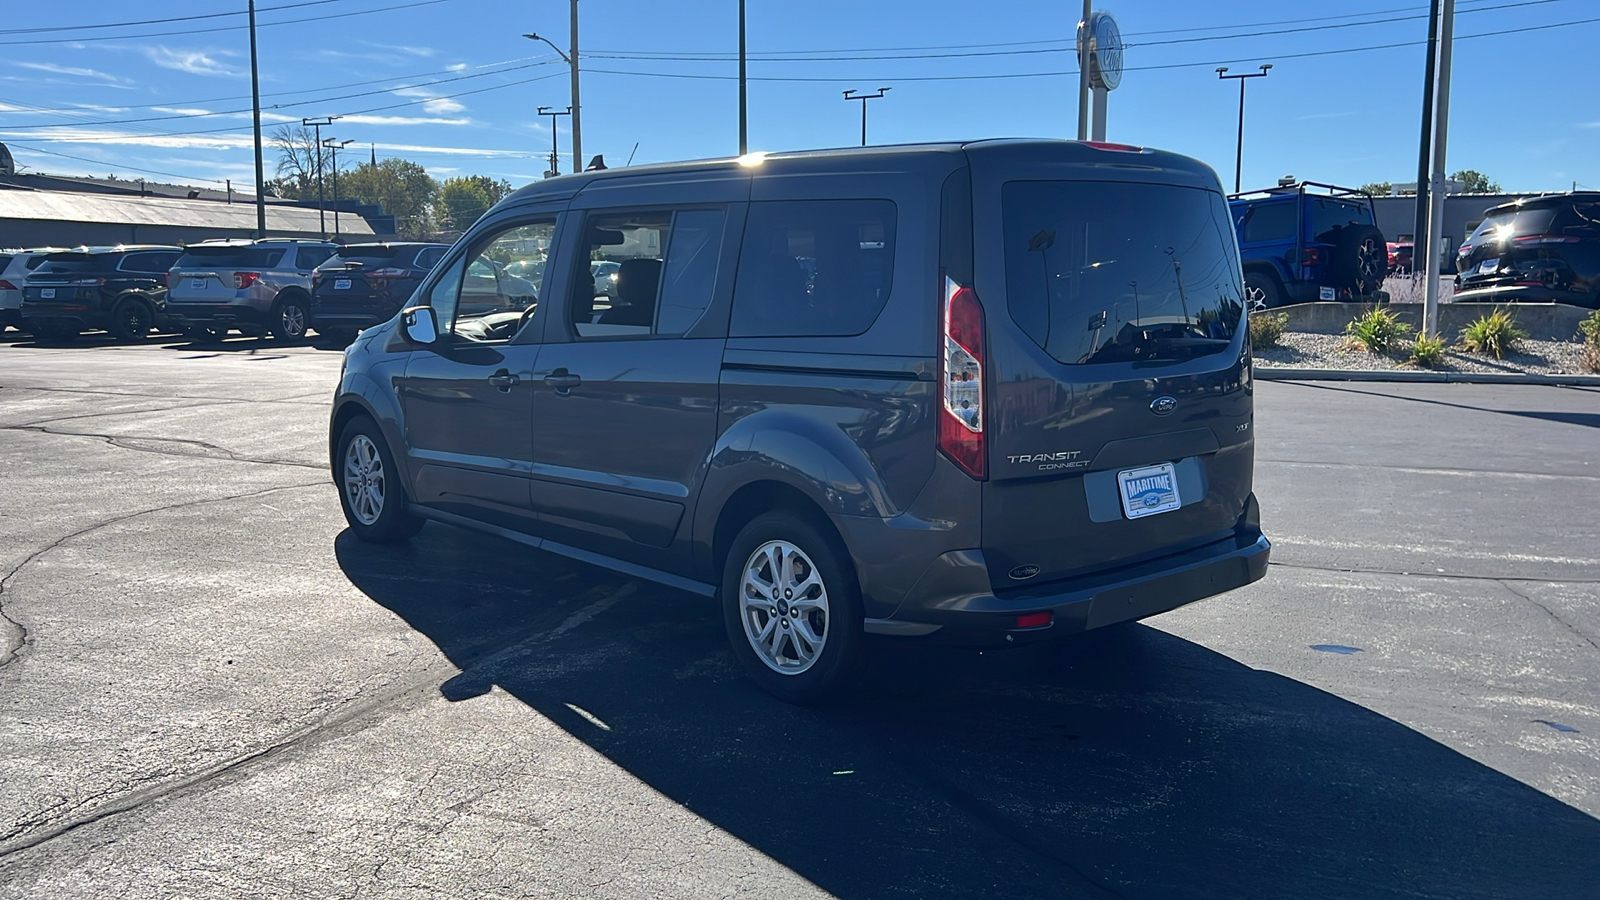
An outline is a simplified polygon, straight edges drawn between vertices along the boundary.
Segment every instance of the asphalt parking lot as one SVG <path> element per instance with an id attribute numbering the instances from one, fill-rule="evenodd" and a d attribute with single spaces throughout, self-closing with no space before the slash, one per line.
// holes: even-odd
<path id="1" fill-rule="evenodd" d="M 1506 386 L 1259 383 L 1256 481 L 1275 562 L 1265 582 L 1140 623 L 1042 648 L 986 653 L 877 644 L 858 692 L 828 709 L 793 709 L 753 690 L 739 676 L 709 601 L 433 523 L 406 548 L 364 546 L 347 534 L 326 469 L 326 409 L 340 366 L 337 352 L 254 341 L 41 347 L 11 334 L 0 340 L 0 858 L 0 897 L 927 897 L 1592 897 L 1600 883 L 1600 389 Z"/>

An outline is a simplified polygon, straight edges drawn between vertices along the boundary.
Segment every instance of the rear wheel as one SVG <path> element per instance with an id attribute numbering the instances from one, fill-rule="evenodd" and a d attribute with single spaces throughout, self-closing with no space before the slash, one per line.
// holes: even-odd
<path id="1" fill-rule="evenodd" d="M 299 340 L 305 338 L 309 317 L 309 303 L 303 298 L 292 294 L 280 299 L 273 309 L 270 326 L 274 337 L 283 340 Z"/>
<path id="2" fill-rule="evenodd" d="M 811 703 L 828 697 L 846 681 L 859 647 L 862 624 L 861 604 L 853 567 L 837 540 L 793 512 L 777 511 L 759 516 L 744 527 L 732 543 L 726 560 L 721 590 L 725 626 L 734 653 L 749 676 L 762 690 L 791 703 Z"/>
<path id="3" fill-rule="evenodd" d="M 1282 290 L 1275 278 L 1266 272 L 1250 271 L 1245 274 L 1244 282 L 1247 310 L 1256 311 L 1283 305 Z"/>
<path id="4" fill-rule="evenodd" d="M 108 330 L 117 340 L 127 342 L 145 340 L 154 325 L 154 312 L 144 300 L 132 297 L 128 297 L 118 302 L 113 310 Z"/>
<path id="5" fill-rule="evenodd" d="M 388 446 L 375 422 L 366 416 L 358 416 L 343 427 L 337 448 L 335 480 L 338 485 L 342 509 L 349 525 L 361 540 L 376 543 L 392 543 L 408 540 L 424 526 L 425 520 L 408 511 L 399 475 Z"/>

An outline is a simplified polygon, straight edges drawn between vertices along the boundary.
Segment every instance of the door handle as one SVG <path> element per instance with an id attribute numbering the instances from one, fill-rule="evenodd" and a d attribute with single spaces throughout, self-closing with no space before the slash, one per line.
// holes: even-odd
<path id="1" fill-rule="evenodd" d="M 520 379 L 517 375 L 511 374 L 506 369 L 502 369 L 487 378 L 488 382 L 495 387 L 502 393 L 509 393 L 512 387 L 520 383 Z"/>
<path id="2" fill-rule="evenodd" d="M 566 368 L 558 368 L 544 378 L 545 383 L 555 389 L 557 393 L 565 395 L 573 388 L 579 386 L 582 381 L 581 377 L 570 373 Z"/>

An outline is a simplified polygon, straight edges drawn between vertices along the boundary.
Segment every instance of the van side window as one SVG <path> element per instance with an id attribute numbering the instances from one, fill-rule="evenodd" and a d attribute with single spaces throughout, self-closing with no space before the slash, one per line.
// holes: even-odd
<path id="1" fill-rule="evenodd" d="M 893 273 L 897 207 L 889 200 L 821 200 L 817 201 L 764 201 L 751 203 L 740 259 L 730 329 L 731 336 L 781 337 L 800 336 L 849 336 L 863 333 L 872 325 L 887 302 Z"/>
<path id="2" fill-rule="evenodd" d="M 586 224 L 586 248 L 579 256 L 588 263 L 587 277 L 580 271 L 574 281 L 570 308 L 573 333 L 580 338 L 612 338 L 683 334 L 700 319 L 711 299 L 719 264 L 727 212 L 720 209 L 660 210 L 596 215 Z"/>
<path id="3" fill-rule="evenodd" d="M 440 332 L 468 341 L 490 342 L 510 340 L 535 314 L 556 224 L 553 218 L 507 228 L 478 241 L 475 250 L 457 259 L 430 291 L 429 303 L 435 310 Z"/>

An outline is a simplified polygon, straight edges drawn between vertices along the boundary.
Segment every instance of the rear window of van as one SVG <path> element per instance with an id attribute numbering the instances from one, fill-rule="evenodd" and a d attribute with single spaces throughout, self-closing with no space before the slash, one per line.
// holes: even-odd
<path id="1" fill-rule="evenodd" d="M 890 200 L 819 200 L 811 201 L 763 201 L 750 203 L 737 277 L 730 331 L 732 336 L 779 337 L 860 335 L 872 325 L 886 304 L 891 287 L 896 239 L 896 206 Z"/>

